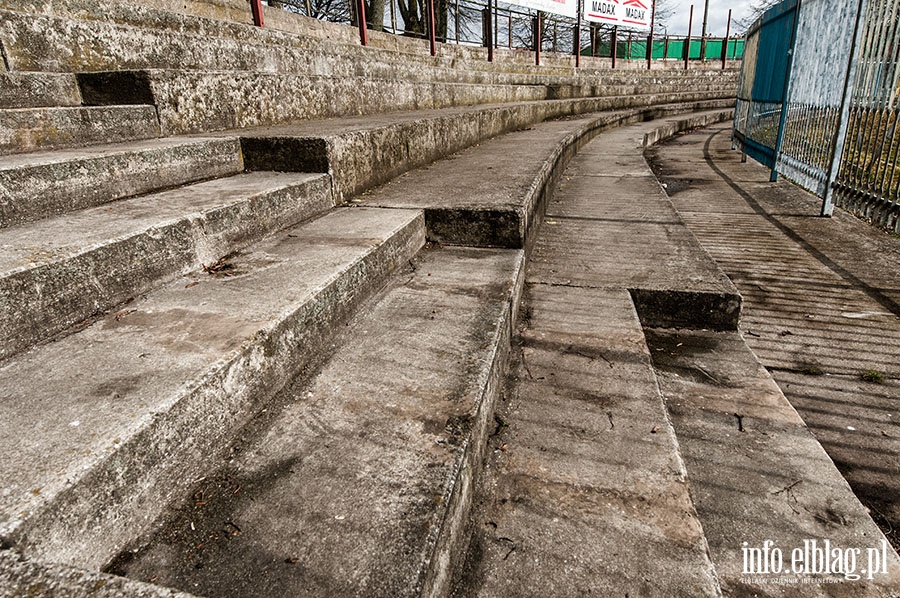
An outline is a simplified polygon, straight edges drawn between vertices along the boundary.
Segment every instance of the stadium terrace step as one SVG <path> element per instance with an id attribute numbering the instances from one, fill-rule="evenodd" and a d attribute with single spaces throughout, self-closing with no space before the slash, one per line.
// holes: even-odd
<path id="1" fill-rule="evenodd" d="M 183 499 L 231 443 L 235 433 L 295 376 L 311 369 L 329 351 L 335 331 L 400 267 L 409 261 L 424 244 L 423 214 L 412 210 L 353 209 L 342 208 L 281 233 L 231 258 L 220 268 L 193 272 L 157 289 L 119 313 L 105 316 L 81 332 L 8 359 L 0 365 L 0 452 L 6 456 L 0 464 L 0 541 L 30 558 L 68 564 L 95 571 L 151 524 L 170 501 Z"/>
<path id="2" fill-rule="evenodd" d="M 632 299 L 626 289 L 573 287 L 527 284 L 522 309 L 526 316 L 509 383 L 497 419 L 497 435 L 491 439 L 485 474 L 474 503 L 473 534 L 468 558 L 455 583 L 454 596 L 717 596 L 719 589 L 678 450 L 678 442 L 669 423 Z"/>
<path id="3" fill-rule="evenodd" d="M 214 271 L 220 259 L 275 231 L 317 215 L 333 206 L 328 175 L 260 172 L 242 174 L 143 196 L 0 230 L 0 294 L 16 299 L 2 303 L 0 356 L 5 357 L 88 319 L 146 291 L 159 282 L 203 265 Z"/>
<path id="4" fill-rule="evenodd" d="M 692 495 L 724 593 L 731 595 L 782 596 L 782 589 L 773 587 L 764 576 L 747 574 L 743 546 L 760 550 L 768 539 L 783 553 L 785 570 L 790 577 L 795 566 L 788 557 L 796 547 L 803 549 L 815 537 L 820 550 L 826 538 L 835 549 L 861 549 L 849 577 L 847 596 L 893 597 L 900 586 L 900 560 L 827 454 L 738 332 L 646 330 L 648 343 L 691 484 Z M 832 596 L 836 593 L 827 584 L 804 586 L 803 596 Z M 814 572 L 815 564 L 806 560 L 805 565 Z"/>
<path id="5" fill-rule="evenodd" d="M 573 155 L 596 135 L 610 127 L 684 111 L 687 106 L 662 106 L 644 110 L 638 109 L 590 115 L 540 123 L 526 130 L 507 134 L 465 150 L 434 167 L 408 173 L 353 200 L 360 205 L 425 209 L 429 240 L 446 244 L 489 247 L 530 248 L 532 238 L 560 176 Z M 726 117 L 729 111 L 719 111 L 698 117 L 713 120 Z M 668 126 L 675 127 L 680 116 L 665 121 Z M 662 193 L 657 184 L 650 192 Z"/>
<path id="6" fill-rule="evenodd" d="M 72 74 L 20 72 L 0 72 L 0 109 L 19 108 L 31 108 L 61 106 L 81 106 L 81 98 L 76 79 Z"/>
<path id="7" fill-rule="evenodd" d="M 153 138 L 161 135 L 156 109 L 148 105 L 125 106 L 69 107 L 17 108 L 0 109 L 0 155 L 64 148 L 70 148 L 109 143 Z"/>
<path id="8" fill-rule="evenodd" d="M 235 138 L 200 139 L 196 138 L 166 138 L 103 146 L 0 157 L 0 228 L 98 205 L 122 198 L 202 180 L 234 175 L 243 171 L 240 142 Z"/>
<path id="9" fill-rule="evenodd" d="M 229 457 L 213 462 L 214 471 L 194 486 L 191 499 L 174 505 L 158 534 L 124 554 L 115 570 L 142 581 L 154 576 L 160 584 L 210 596 L 438 596 L 444 594 L 450 567 L 460 549 L 459 524 L 467 515 L 473 474 L 479 470 L 485 440 L 494 427 L 493 406 L 504 371 L 524 255 L 521 251 L 439 247 L 424 251 L 375 303 L 361 312 L 336 343 L 335 355 L 312 381 L 285 394 L 282 407 L 264 416 L 240 434 Z M 222 535 L 223 521 L 235 532 Z"/>

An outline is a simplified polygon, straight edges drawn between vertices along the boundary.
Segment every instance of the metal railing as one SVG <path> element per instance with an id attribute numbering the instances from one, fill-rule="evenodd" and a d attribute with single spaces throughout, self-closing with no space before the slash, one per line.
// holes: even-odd
<path id="1" fill-rule="evenodd" d="M 749 30 L 739 89 L 733 137 L 746 153 L 772 168 L 773 175 L 782 174 L 823 198 L 822 215 L 830 215 L 835 204 L 854 212 L 879 225 L 900 231 L 900 87 L 900 0 L 788 0 L 770 10 Z M 768 26 L 777 17 L 784 17 L 781 28 Z"/>
<path id="2" fill-rule="evenodd" d="M 487 0 L 270 0 L 269 5 L 309 17 L 358 27 L 358 14 L 365 14 L 366 28 L 359 27 L 361 43 L 366 44 L 366 32 L 373 30 L 416 38 L 433 39 L 437 42 L 494 48 L 501 48 L 594 56 L 629 61 L 654 60 L 691 61 L 722 61 L 723 69 L 727 61 L 741 60 L 744 40 L 725 37 L 707 37 L 704 44 L 698 37 L 654 35 L 651 43 L 648 34 L 531 10 L 511 4 Z M 648 55 L 648 42 L 652 44 Z"/>

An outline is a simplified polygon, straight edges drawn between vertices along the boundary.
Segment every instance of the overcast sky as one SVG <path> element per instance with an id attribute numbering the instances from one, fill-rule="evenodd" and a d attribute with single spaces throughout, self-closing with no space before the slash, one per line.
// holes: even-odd
<path id="1" fill-rule="evenodd" d="M 750 0 L 709 0 L 709 13 L 708 32 L 714 36 L 720 37 L 725 35 L 728 15 L 728 10 L 732 8 L 732 34 L 736 33 L 734 21 L 745 17 L 749 13 Z M 702 28 L 704 0 L 668 0 L 675 9 L 675 13 L 668 20 L 668 33 L 674 35 L 685 35 L 687 32 L 690 8 L 691 4 L 694 3 L 694 16 L 691 30 L 693 36 L 699 36 Z"/>

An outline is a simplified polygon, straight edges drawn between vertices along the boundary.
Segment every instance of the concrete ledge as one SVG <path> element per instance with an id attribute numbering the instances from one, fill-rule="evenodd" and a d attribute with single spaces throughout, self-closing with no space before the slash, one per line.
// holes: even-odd
<path id="1" fill-rule="evenodd" d="M 61 106 L 79 106 L 81 102 L 79 90 L 72 75 L 67 74 L 8 72 L 0 72 L 0 109 L 19 108 L 31 108 Z"/>
<path id="2" fill-rule="evenodd" d="M 679 441 L 698 514 L 709 545 L 709 552 L 725 595 L 775 597 L 789 595 L 894 597 L 900 584 L 900 560 L 820 444 L 742 338 L 737 332 L 645 330 L 661 389 Z M 860 549 L 854 568 L 859 580 L 845 580 L 840 572 L 795 574 L 788 557 L 793 549 L 815 541 L 820 549 L 826 541 L 843 551 Z M 768 575 L 746 575 L 743 546 L 759 549 L 767 539 L 785 555 L 785 575 L 802 581 L 775 586 Z M 867 562 L 868 550 L 876 551 L 882 566 L 873 572 L 875 562 Z M 830 583 L 801 583 L 804 578 L 828 579 Z M 805 556 L 799 567 L 812 565 Z"/>
<path id="3" fill-rule="evenodd" d="M 123 572 L 140 579 L 155 571 L 161 584 L 192 589 L 204 595 L 289 595 L 446 596 L 450 571 L 461 553 L 463 525 L 470 507 L 473 477 L 480 469 L 486 439 L 495 427 L 493 407 L 503 382 L 517 299 L 522 287 L 524 256 L 521 251 L 442 248 L 422 252 L 377 300 L 351 321 L 346 333 L 335 339 L 335 355 L 313 379 L 286 394 L 283 405 L 242 432 L 239 452 L 219 463 L 204 485 L 211 500 L 200 508 L 192 501 L 175 503 L 158 534 L 122 561 Z M 185 515 L 201 537 L 226 519 L 240 523 L 247 531 L 197 552 Z M 212 489 L 229 478 L 242 486 L 237 495 Z M 285 566 L 284 559 L 292 555 L 301 567 Z M 201 570 L 194 566 L 195 557 L 204 561 Z M 179 530 L 180 538 L 172 542 L 173 530 Z"/>
<path id="4" fill-rule="evenodd" d="M 0 158 L 0 228 L 53 216 L 114 201 L 122 198 L 203 180 L 233 175 L 242 172 L 241 147 L 235 138 L 200 139 L 168 138 L 109 146 L 97 146 L 74 150 L 14 155 Z"/>
<path id="5" fill-rule="evenodd" d="M 357 204 L 424 209 L 429 240 L 444 244 L 489 247 L 525 248 L 528 252 L 549 200 L 566 166 L 578 150 L 598 134 L 610 128 L 687 111 L 695 107 L 689 104 L 676 104 L 609 112 L 540 123 L 527 130 L 506 134 L 454 155 L 452 159 L 405 175 L 354 200 Z"/>
<path id="6" fill-rule="evenodd" d="M 645 133 L 643 139 L 643 147 L 647 148 L 653 145 L 671 137 L 681 132 L 725 121 L 733 118 L 734 114 L 733 109 L 712 113 L 690 116 L 678 121 L 665 123 L 659 127 Z"/>
<path id="7" fill-rule="evenodd" d="M 68 148 L 132 140 L 155 138 L 161 135 L 157 114 L 154 106 L 105 106 L 98 107 L 21 108 L 0 110 L 0 155 L 61 148 Z"/>
<path id="8" fill-rule="evenodd" d="M 134 598 L 193 598 L 190 594 L 142 582 L 66 566 L 27 559 L 14 550 L 2 549 L 0 553 L 0 586 L 3 590 L 5 596 L 22 597 L 64 597 L 119 598 L 123 596 Z"/>
<path id="9" fill-rule="evenodd" d="M 737 330 L 741 314 L 742 298 L 735 288 L 732 292 L 706 292 L 668 289 L 657 290 L 650 288 L 630 289 L 632 298 L 642 324 L 647 327 L 662 328 L 707 329 L 718 331 Z"/>
<path id="10" fill-rule="evenodd" d="M 407 263 L 424 243 L 424 224 L 420 212 L 381 210 L 341 210 L 277 236 L 250 253 L 231 258 L 231 276 L 211 276 L 200 271 L 173 283 L 132 304 L 126 314 L 110 315 L 81 333 L 10 359 L 3 365 L 0 410 L 7 425 L 0 430 L 2 453 L 17 456 L 0 462 L 0 478 L 5 489 L 0 499 L 0 540 L 28 556 L 96 570 L 152 523 L 170 501 L 183 496 L 209 466 L 209 459 L 222 454 L 240 428 L 287 382 L 316 364 L 339 325 L 401 265 Z"/>
<path id="11" fill-rule="evenodd" d="M 0 303 L 0 339 L 0 357 L 7 357 L 76 324 L 85 325 L 87 320 L 146 291 L 174 276 L 209 264 L 276 231 L 324 212 L 333 206 L 328 175 L 253 173 L 208 182 L 119 202 L 114 204 L 0 231 L 0 295 L 11 299 Z"/>

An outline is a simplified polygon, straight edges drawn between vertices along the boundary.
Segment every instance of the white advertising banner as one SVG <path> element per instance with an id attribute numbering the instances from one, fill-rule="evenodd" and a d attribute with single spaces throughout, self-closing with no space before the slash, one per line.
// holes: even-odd
<path id="1" fill-rule="evenodd" d="M 631 29 L 650 30 L 651 12 L 650 4 L 653 0 L 584 0 L 584 19 L 588 21 L 617 25 Z"/>
<path id="2" fill-rule="evenodd" d="M 572 18 L 577 18 L 577 4 L 578 0 L 506 0 L 508 3 L 539 11 L 548 12 Z"/>

